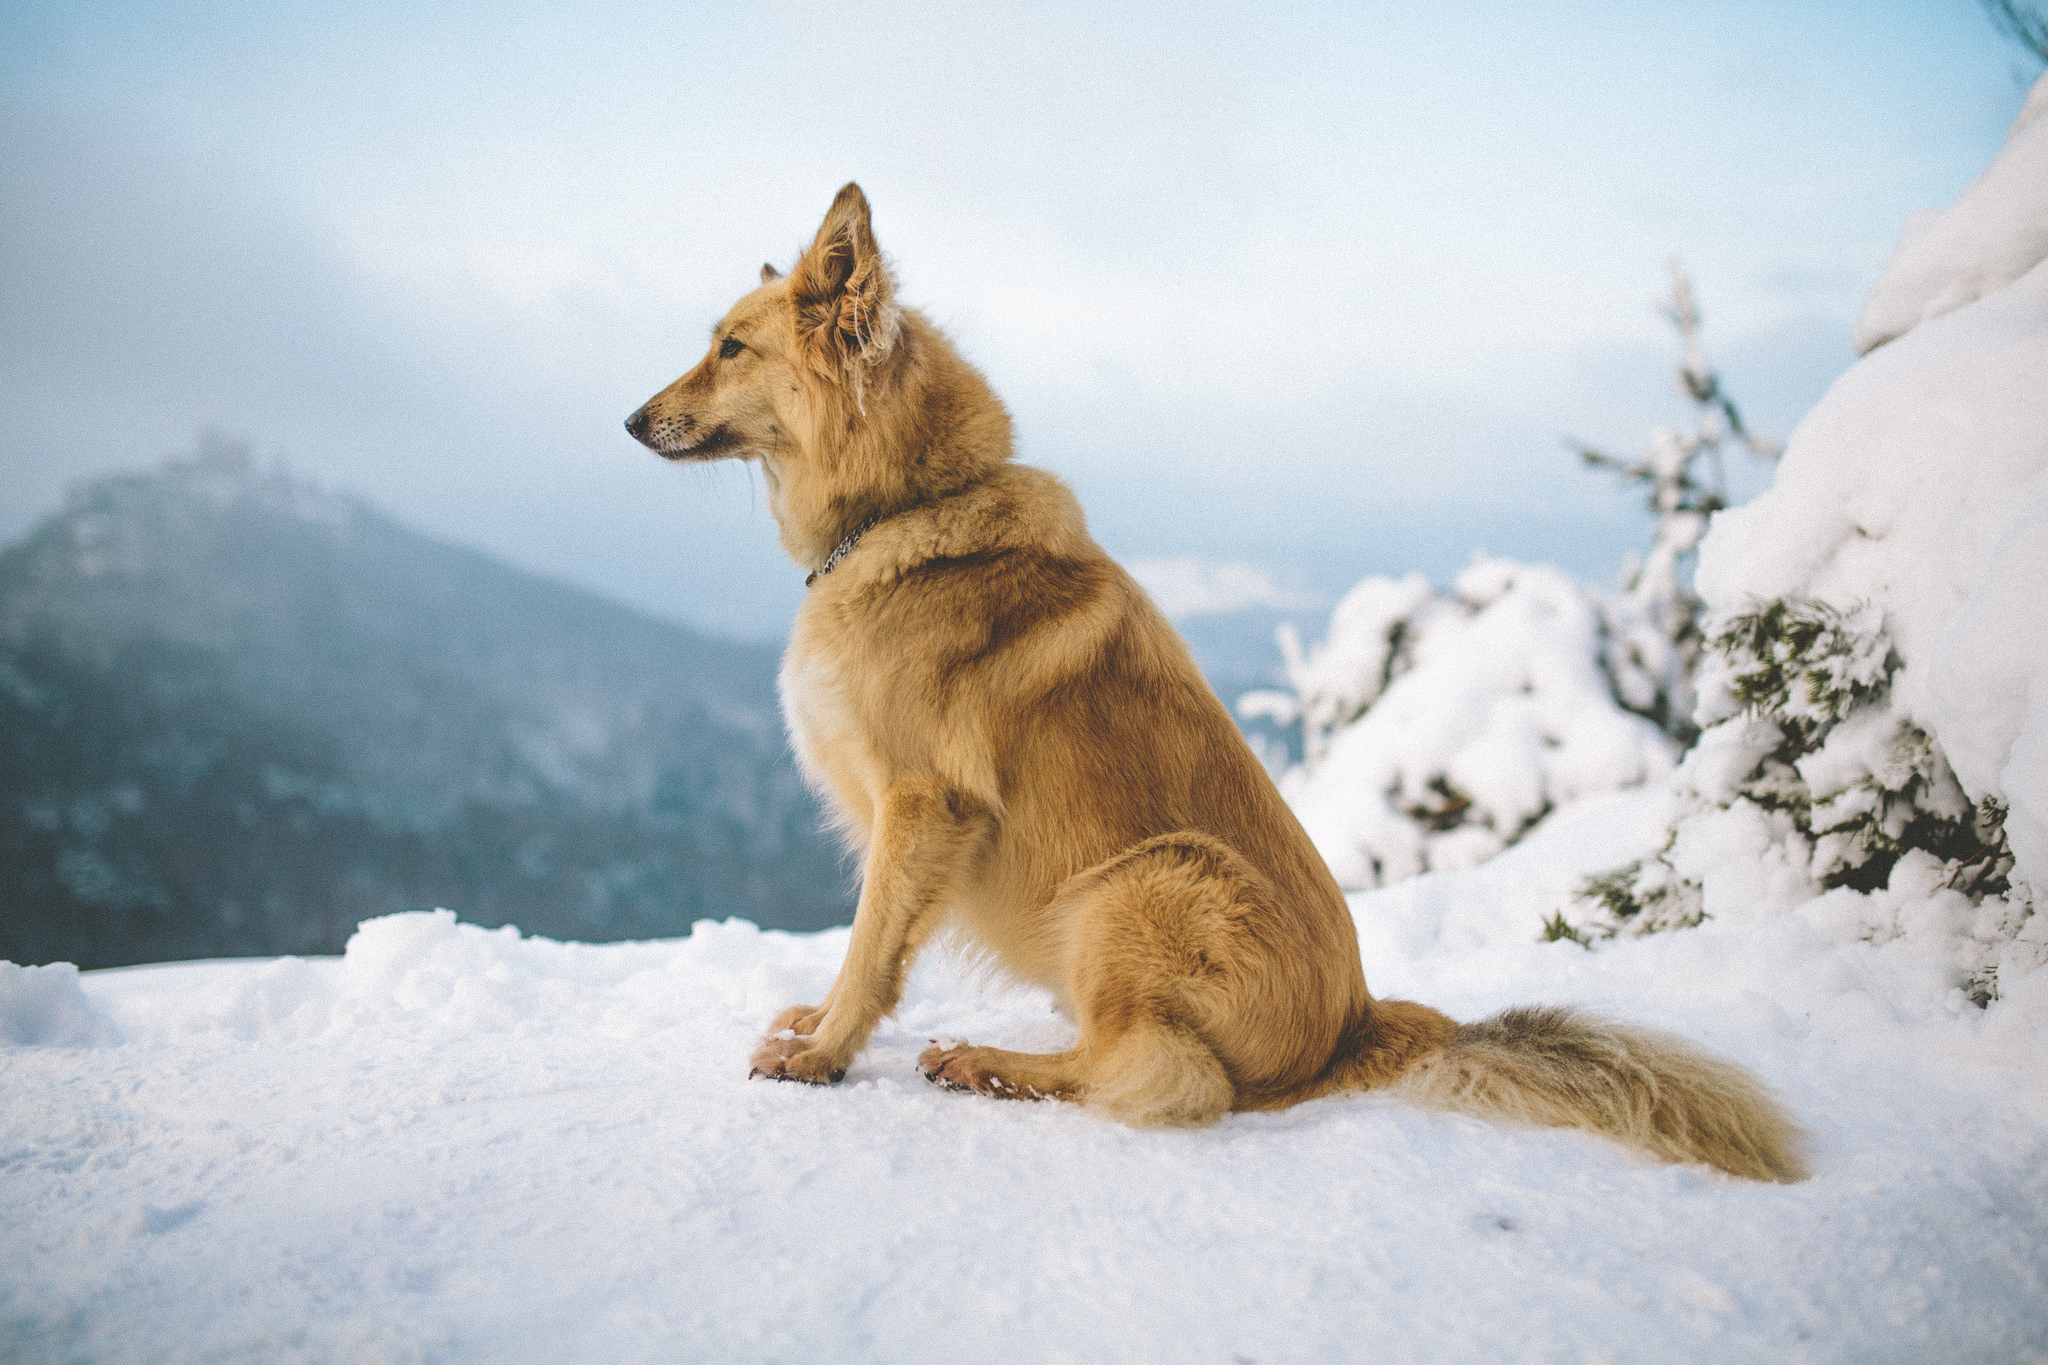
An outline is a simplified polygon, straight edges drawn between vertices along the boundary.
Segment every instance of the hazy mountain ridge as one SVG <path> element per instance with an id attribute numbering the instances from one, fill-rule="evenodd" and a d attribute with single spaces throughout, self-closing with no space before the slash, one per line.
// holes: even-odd
<path id="1" fill-rule="evenodd" d="M 79 487 L 65 508 L 0 557 L 0 957 L 94 964 L 223 954 L 334 951 L 363 916 L 442 903 L 481 923 L 517 922 L 525 931 L 590 940 L 681 933 L 694 918 L 734 914 L 793 929 L 843 921 L 850 905 L 846 874 L 786 753 L 773 693 L 774 650 L 714 640 L 410 531 L 362 502 L 220 452 Z"/>

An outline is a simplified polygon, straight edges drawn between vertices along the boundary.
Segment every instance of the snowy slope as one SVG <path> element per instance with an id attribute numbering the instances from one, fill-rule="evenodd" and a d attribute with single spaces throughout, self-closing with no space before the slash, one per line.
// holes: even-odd
<path id="1" fill-rule="evenodd" d="M 1652 1164 L 1583 1134 L 1498 1128 L 1369 1096 L 1337 1099 L 1188 1132 L 1134 1132 L 1067 1105 L 1002 1103 L 940 1092 L 917 1079 L 912 1060 L 930 1036 L 1052 1048 L 1069 1035 L 1047 1000 L 940 957 L 921 964 L 905 1006 L 835 1090 L 745 1081 L 751 1039 L 775 1009 L 826 989 L 846 931 L 802 937 L 706 923 L 688 940 L 597 947 L 549 943 L 418 914 L 368 922 L 341 958 L 139 968 L 71 977 L 62 967 L 6 971 L 0 992 L 0 1355 L 17 1360 L 851 1361 L 1532 1360 L 2048 1361 L 2048 1109 L 1999 1010 L 1950 1009 L 1910 959 L 1806 930 L 1795 919 L 1621 942 L 1599 953 L 1535 941 L 1534 922 L 1587 870 L 1642 853 L 1662 835 L 1668 798 L 1652 790 L 1569 808 L 1493 863 L 1355 897 L 1372 984 L 1471 1016 L 1515 1000 L 1580 1001 L 1685 1032 L 1758 1068 L 1814 1130 L 1815 1178 L 1787 1188 Z"/>

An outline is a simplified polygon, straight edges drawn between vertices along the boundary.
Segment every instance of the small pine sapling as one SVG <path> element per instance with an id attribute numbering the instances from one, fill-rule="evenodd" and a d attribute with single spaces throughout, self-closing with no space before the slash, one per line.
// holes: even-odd
<path id="1" fill-rule="evenodd" d="M 1705 356 L 1698 309 L 1691 280 L 1675 261 L 1670 268 L 1670 301 L 1660 309 L 1677 330 L 1682 344 L 1676 383 L 1695 409 L 1690 431 L 1655 429 L 1643 456 L 1633 459 L 1612 455 L 1582 442 L 1569 442 L 1588 466 L 1612 470 L 1628 485 L 1642 488 L 1657 523 L 1647 555 L 1631 556 L 1622 573 L 1626 611 L 1616 614 L 1606 663 L 1622 703 L 1655 722 L 1683 746 L 1695 740 L 1692 681 L 1702 649 L 1700 622 L 1703 606 L 1691 587 L 1691 568 L 1711 514 L 1728 506 L 1723 443 L 1736 443 L 1757 458 L 1776 459 L 1781 447 L 1751 432 Z"/>

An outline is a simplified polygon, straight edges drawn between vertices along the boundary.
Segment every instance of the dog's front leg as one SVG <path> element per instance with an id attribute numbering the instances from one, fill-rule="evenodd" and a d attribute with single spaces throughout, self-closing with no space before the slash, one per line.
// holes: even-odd
<path id="1" fill-rule="evenodd" d="M 985 842 L 994 817 L 984 803 L 932 776 L 900 779 L 884 792 L 874 828 L 848 954 L 822 1009 L 814 1014 L 798 1006 L 776 1022 L 803 1020 L 814 1025 L 808 1036 L 768 1037 L 754 1055 L 751 1075 L 821 1084 L 837 1081 L 878 1023 L 896 1007 L 912 960 L 939 922 L 950 897 Z"/>

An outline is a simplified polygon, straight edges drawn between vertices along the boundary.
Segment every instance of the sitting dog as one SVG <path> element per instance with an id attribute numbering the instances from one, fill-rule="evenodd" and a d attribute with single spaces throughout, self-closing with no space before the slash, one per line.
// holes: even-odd
<path id="1" fill-rule="evenodd" d="M 1656 1154 L 1759 1179 L 1799 1179 L 1798 1130 L 1748 1072 L 1668 1036 L 1556 1009 L 1518 1009 L 1464 1027 L 1428 1006 L 1369 995 L 1353 923 L 1338 885 L 1175 633 L 1137 584 L 1092 540 L 1074 496 L 1053 474 L 1013 463 L 1010 417 L 983 377 L 925 317 L 899 304 L 861 189 L 849 183 L 786 278 L 771 266 L 715 327 L 707 355 L 626 421 L 632 435 L 670 461 L 758 461 L 784 547 L 809 576 L 780 676 L 781 699 L 799 763 L 864 861 L 848 956 L 822 1004 L 793 1006 L 774 1020 L 751 1063 L 756 1077 L 835 1083 L 898 999 L 919 949 L 949 923 L 1018 977 L 1050 989 L 1079 1026 L 1076 1046 L 1049 1056 L 978 1046 L 932 1047 L 917 1064 L 934 1083 L 994 1097 L 1076 1100 L 1133 1125 L 1181 1125 L 1389 1084 L 1419 1101 L 1500 1118 L 1588 1128 Z"/>

